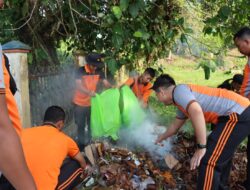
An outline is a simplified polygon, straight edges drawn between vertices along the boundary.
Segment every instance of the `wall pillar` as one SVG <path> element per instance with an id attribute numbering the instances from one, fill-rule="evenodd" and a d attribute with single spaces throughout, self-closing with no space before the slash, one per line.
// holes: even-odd
<path id="1" fill-rule="evenodd" d="M 27 53 L 30 52 L 30 49 L 22 49 L 12 48 L 6 49 L 4 45 L 3 46 L 3 53 L 8 57 L 10 66 L 10 71 L 16 82 L 17 88 L 18 89 L 14 97 L 15 97 L 18 107 L 19 113 L 21 120 L 23 129 L 24 128 L 32 127 L 31 126 L 31 120 L 30 107 L 29 88 L 28 67 Z"/>

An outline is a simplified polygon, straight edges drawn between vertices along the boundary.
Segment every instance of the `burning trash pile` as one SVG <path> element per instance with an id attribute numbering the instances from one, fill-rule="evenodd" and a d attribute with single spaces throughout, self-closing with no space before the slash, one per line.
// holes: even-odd
<path id="1" fill-rule="evenodd" d="M 136 190 L 156 190 L 160 189 L 175 190 L 179 189 L 188 190 L 196 189 L 197 176 L 198 170 L 190 171 L 190 160 L 195 150 L 194 139 L 187 137 L 185 134 L 181 133 L 173 140 L 173 147 L 170 154 L 170 152 L 166 154 L 163 160 L 156 160 L 146 151 L 141 150 L 132 152 L 124 148 L 114 147 L 110 147 L 110 145 L 106 143 L 98 143 L 90 145 L 85 149 L 86 156 L 87 156 L 95 169 L 93 175 L 85 179 L 80 190 L 89 189 L 99 190 L 103 189 L 120 190 L 120 189 L 129 190 L 135 189 Z M 234 156 L 230 180 L 230 189 L 235 190 L 245 190 L 239 183 L 245 179 L 246 171 L 246 151 L 239 149 Z"/>
<path id="2" fill-rule="evenodd" d="M 85 188 L 98 189 L 108 188 L 109 189 L 121 189 L 130 190 L 134 189 L 139 190 L 150 189 L 148 190 L 167 189 L 176 189 L 176 182 L 172 175 L 169 171 L 162 171 L 154 165 L 154 163 L 148 153 L 144 152 L 134 153 L 126 149 L 122 148 L 111 148 L 105 149 L 103 143 L 99 143 L 91 146 L 91 150 L 93 155 L 87 157 L 92 157 L 92 161 L 97 167 L 95 174 L 94 173 L 95 177 L 94 181 L 92 176 L 85 180 Z M 86 151 L 89 155 L 90 151 Z M 92 184 L 88 182 L 92 180 Z"/>

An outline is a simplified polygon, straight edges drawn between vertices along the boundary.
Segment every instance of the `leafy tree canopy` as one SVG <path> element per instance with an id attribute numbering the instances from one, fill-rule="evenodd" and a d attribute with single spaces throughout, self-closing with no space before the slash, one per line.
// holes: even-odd
<path id="1" fill-rule="evenodd" d="M 233 43 L 233 36 L 238 30 L 244 26 L 249 26 L 250 13 L 249 11 L 250 5 L 250 1 L 248 0 L 203 0 L 198 3 L 201 5 L 203 11 L 209 14 L 204 14 L 204 21 L 205 25 L 203 31 L 206 34 L 210 34 L 214 35 L 219 36 L 223 39 L 226 46 L 230 47 Z"/>
<path id="2" fill-rule="evenodd" d="M 184 42 L 186 41 L 185 34 L 191 31 L 184 27 L 184 19 L 181 13 L 181 8 L 183 4 L 183 0 L 38 0 L 5 0 L 5 6 L 0 12 L 0 28 L 4 28 L 0 32 L 0 41 L 5 42 L 14 39 L 18 39 L 30 45 L 33 49 L 33 59 L 36 63 L 46 58 L 49 63 L 57 64 L 59 63 L 56 52 L 56 48 L 60 47 L 61 42 L 67 43 L 67 50 L 70 51 L 77 49 L 82 49 L 87 52 L 97 51 L 105 53 L 108 57 L 106 60 L 110 70 L 113 74 L 121 65 L 131 68 L 136 61 L 144 57 L 147 64 L 151 64 L 159 58 L 167 56 L 177 36 Z"/>

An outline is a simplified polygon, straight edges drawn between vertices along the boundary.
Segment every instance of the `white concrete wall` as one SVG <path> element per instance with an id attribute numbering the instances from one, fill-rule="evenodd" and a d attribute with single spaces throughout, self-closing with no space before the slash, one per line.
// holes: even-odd
<path id="1" fill-rule="evenodd" d="M 5 53 L 9 60 L 10 68 L 12 74 L 16 82 L 18 91 L 16 92 L 15 97 L 18 107 L 19 113 L 20 115 L 23 128 L 31 127 L 30 105 L 29 90 L 28 66 L 27 55 L 27 53 Z"/>

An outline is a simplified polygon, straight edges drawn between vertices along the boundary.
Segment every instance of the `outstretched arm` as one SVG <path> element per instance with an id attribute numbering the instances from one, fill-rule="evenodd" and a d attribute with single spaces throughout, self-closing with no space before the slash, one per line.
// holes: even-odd
<path id="1" fill-rule="evenodd" d="M 104 80 L 102 81 L 105 88 L 112 88 L 113 87 L 110 82 L 106 79 L 102 79 Z"/>
<path id="2" fill-rule="evenodd" d="M 166 133 L 161 134 L 156 141 L 156 145 L 157 143 L 161 143 L 164 139 L 165 140 L 170 137 L 176 134 L 181 127 L 182 127 L 186 120 L 184 119 L 180 119 L 176 118 L 174 122 L 170 125 L 165 132 Z"/>
<path id="3" fill-rule="evenodd" d="M 0 123 L 0 150 L 1 154 L 0 155 L 0 170 L 4 175 L 16 189 L 21 190 L 36 190 L 36 186 L 33 178 L 30 173 L 25 160 L 22 148 L 18 135 L 13 127 L 8 114 L 7 107 L 5 99 L 5 94 L 0 94 L 0 116 L 1 114 Z"/>
<path id="4" fill-rule="evenodd" d="M 196 142 L 203 145 L 206 145 L 207 142 L 206 137 L 206 127 L 204 115 L 202 109 L 198 103 L 196 102 L 192 102 L 194 103 L 191 103 L 187 111 L 188 111 L 190 118 L 192 122 L 192 126 L 193 126 L 196 138 Z M 190 166 L 191 170 L 192 170 L 199 166 L 202 158 L 205 154 L 206 152 L 206 148 L 201 148 L 203 149 L 197 149 L 191 160 Z"/>
<path id="5" fill-rule="evenodd" d="M 78 152 L 73 158 L 75 160 L 79 162 L 80 166 L 84 169 L 86 168 L 86 162 L 82 154 L 80 153 L 82 152 Z"/>

